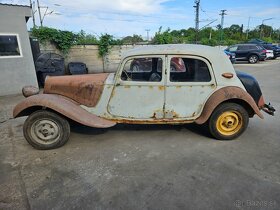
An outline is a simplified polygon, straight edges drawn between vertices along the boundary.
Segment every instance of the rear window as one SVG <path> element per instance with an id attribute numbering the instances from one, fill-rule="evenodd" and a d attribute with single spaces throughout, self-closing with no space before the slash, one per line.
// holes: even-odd
<path id="1" fill-rule="evenodd" d="M 173 82 L 207 82 L 211 81 L 211 77 L 208 66 L 207 65 L 204 61 L 197 59 L 192 58 L 176 57 L 172 57 L 170 61 L 170 81 Z"/>

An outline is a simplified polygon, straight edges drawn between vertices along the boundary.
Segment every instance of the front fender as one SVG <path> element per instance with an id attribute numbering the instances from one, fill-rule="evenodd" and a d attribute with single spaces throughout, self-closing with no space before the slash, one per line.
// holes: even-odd
<path id="1" fill-rule="evenodd" d="M 39 95 L 34 95 L 27 98 L 18 104 L 16 106 L 13 111 L 13 118 L 24 116 L 31 114 L 27 111 L 33 108 L 37 109 L 40 107 L 48 108 L 57 112 L 81 124 L 92 127 L 101 128 L 106 128 L 114 126 L 116 123 L 99 117 L 87 111 L 80 107 L 78 103 L 72 100 L 65 97 L 53 94 L 37 94 Z"/>
<path id="2" fill-rule="evenodd" d="M 202 124 L 206 122 L 216 107 L 223 102 L 230 100 L 238 100 L 244 102 L 249 106 L 251 107 L 255 114 L 257 114 L 260 118 L 264 118 L 257 105 L 253 98 L 245 91 L 239 87 L 235 87 L 231 86 L 233 87 L 225 87 L 218 90 L 210 96 L 206 103 L 200 116 L 200 117 L 194 121 L 198 124 Z"/>

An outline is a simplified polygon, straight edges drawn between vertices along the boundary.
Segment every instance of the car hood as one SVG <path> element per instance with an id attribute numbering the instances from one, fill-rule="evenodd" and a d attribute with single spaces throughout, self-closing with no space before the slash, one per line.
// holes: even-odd
<path id="1" fill-rule="evenodd" d="M 92 74 L 82 75 L 58 76 L 50 77 L 50 76 L 46 78 L 44 90 L 44 94 L 55 94 L 64 96 L 77 102 L 82 105 L 89 106 L 87 107 L 92 107 L 96 106 L 103 91 L 104 84 L 109 74 L 105 73 L 100 74 Z"/>

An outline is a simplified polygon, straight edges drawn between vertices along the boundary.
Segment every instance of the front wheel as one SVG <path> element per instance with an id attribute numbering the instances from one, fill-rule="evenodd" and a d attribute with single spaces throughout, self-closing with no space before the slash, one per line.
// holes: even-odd
<path id="1" fill-rule="evenodd" d="M 212 114 L 208 122 L 209 130 L 212 135 L 213 136 L 217 139 L 222 140 L 231 140 L 238 137 L 239 136 L 245 131 L 248 125 L 249 119 L 248 113 L 241 105 L 233 103 L 223 103 L 216 108 Z"/>
<path id="2" fill-rule="evenodd" d="M 44 110 L 40 110 L 33 113 L 27 118 L 23 126 L 23 130 L 25 138 L 29 144 L 33 146 L 34 148 L 43 150 L 52 149 L 60 147 L 65 144 L 68 140 L 70 135 L 70 126 L 67 120 L 61 116 L 53 112 L 48 111 Z"/>
<path id="3" fill-rule="evenodd" d="M 252 64 L 257 63 L 259 59 L 257 55 L 251 55 L 250 57 L 249 55 L 248 62 Z"/>

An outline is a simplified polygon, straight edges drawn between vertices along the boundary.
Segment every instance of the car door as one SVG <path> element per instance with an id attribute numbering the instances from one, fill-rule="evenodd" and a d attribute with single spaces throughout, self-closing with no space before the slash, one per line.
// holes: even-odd
<path id="1" fill-rule="evenodd" d="M 236 45 L 232 45 L 234 46 L 231 46 L 228 48 L 226 50 L 232 53 L 235 53 L 235 58 L 238 59 L 239 57 L 239 53 L 238 55 L 237 50 L 238 46 Z"/>
<path id="2" fill-rule="evenodd" d="M 216 83 L 213 75 L 212 68 L 209 62 L 205 59 L 201 57 L 195 56 L 185 56 L 171 55 L 167 57 L 167 67 L 176 66 L 176 70 L 171 70 L 167 68 L 166 94 L 165 99 L 165 118 L 183 118 L 191 120 L 195 119 L 199 116 L 202 111 L 204 104 L 210 95 L 214 92 L 216 87 Z M 173 63 L 178 60 L 181 62 Z"/>
<path id="3" fill-rule="evenodd" d="M 241 60 L 247 60 L 248 53 L 249 51 L 249 47 L 246 45 L 239 45 L 236 52 L 238 55 L 238 59 Z"/>
<path id="4" fill-rule="evenodd" d="M 165 66 L 164 62 L 165 58 L 164 56 L 136 56 L 125 59 L 122 63 L 116 77 L 115 85 L 110 98 L 107 108 L 110 114 L 117 119 L 120 118 L 135 120 L 144 120 L 159 119 L 163 118 L 164 92 L 164 83 L 165 75 L 162 73 Z"/>

